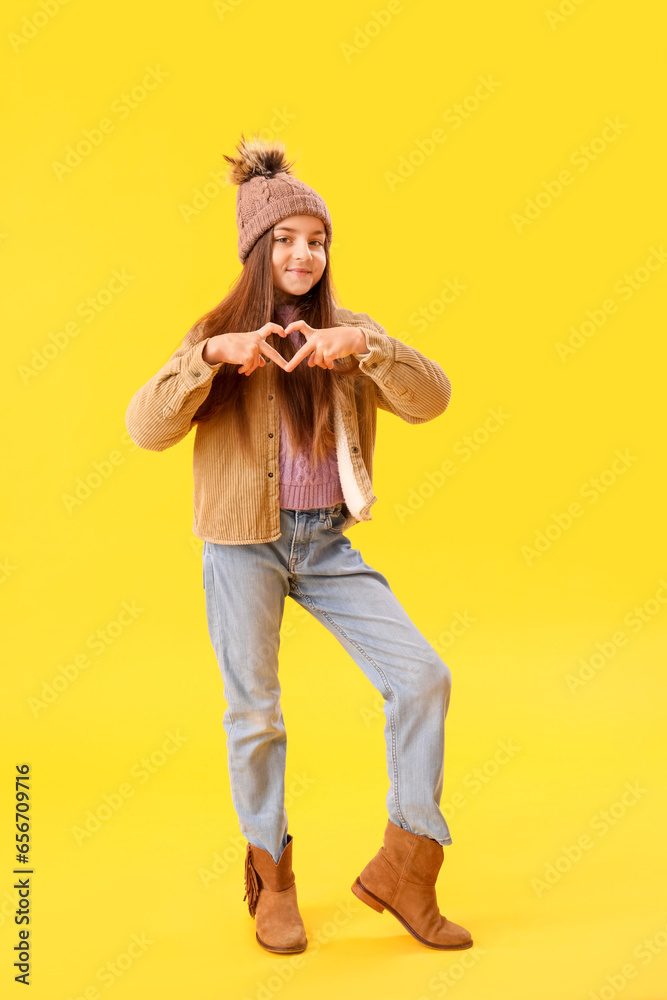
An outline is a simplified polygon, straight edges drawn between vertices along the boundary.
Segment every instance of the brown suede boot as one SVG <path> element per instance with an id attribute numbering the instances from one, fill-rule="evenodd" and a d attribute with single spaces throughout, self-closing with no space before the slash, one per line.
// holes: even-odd
<path id="1" fill-rule="evenodd" d="M 384 835 L 383 845 L 352 885 L 352 893 L 379 913 L 386 909 L 396 917 L 411 935 L 424 944 L 434 948 L 446 950 L 461 950 L 471 947 L 473 943 L 470 933 L 463 927 L 449 920 L 440 913 L 437 905 L 435 884 L 444 856 L 443 846 L 433 839 L 408 831 L 389 820 Z"/>
<path id="2" fill-rule="evenodd" d="M 305 951 L 307 943 L 304 925 L 298 908 L 295 878 L 292 868 L 292 848 L 293 838 L 290 833 L 288 843 L 284 848 L 277 865 L 270 853 L 248 842 L 245 863 L 245 887 L 250 915 L 256 918 L 256 938 L 260 945 L 270 952 L 293 953 Z"/>

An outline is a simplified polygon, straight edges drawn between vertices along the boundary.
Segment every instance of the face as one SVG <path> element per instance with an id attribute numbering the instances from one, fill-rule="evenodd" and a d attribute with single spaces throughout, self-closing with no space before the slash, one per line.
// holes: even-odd
<path id="1" fill-rule="evenodd" d="M 322 219 L 309 215 L 294 215 L 281 220 L 274 227 L 272 244 L 272 276 L 277 302 L 293 302 L 297 297 L 306 293 L 320 280 L 326 265 L 326 253 L 325 248 L 326 232 Z"/>

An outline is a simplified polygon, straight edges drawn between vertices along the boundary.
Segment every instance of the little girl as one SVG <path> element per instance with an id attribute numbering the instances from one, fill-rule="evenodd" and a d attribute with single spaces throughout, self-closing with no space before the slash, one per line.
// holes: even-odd
<path id="1" fill-rule="evenodd" d="M 386 801 L 388 816 L 382 846 L 351 885 L 353 894 L 376 911 L 388 910 L 419 942 L 439 950 L 471 947 L 470 932 L 439 913 L 435 884 L 451 834 L 439 806 L 443 787 L 445 719 L 450 701 L 451 672 L 409 617 L 381 573 L 366 563 L 344 533 L 356 523 L 372 520 L 372 466 L 378 406 L 411 424 L 420 424 L 445 412 L 452 388 L 440 365 L 388 333 L 374 319 L 336 305 L 329 257 L 333 224 L 321 195 L 293 175 L 282 145 L 241 137 L 236 158 L 227 156 L 230 180 L 238 186 L 236 209 L 241 274 L 226 297 L 195 324 L 166 364 L 132 397 L 125 422 L 135 444 L 159 452 L 181 441 L 195 425 L 193 533 L 203 541 L 203 577 L 208 630 L 224 682 L 226 740 L 232 799 L 246 843 L 245 892 L 258 943 L 271 953 L 303 952 L 308 943 L 298 905 L 285 803 L 286 732 L 281 707 L 278 668 L 279 637 L 286 596 L 301 604 L 337 638 L 384 699 L 386 757 L 390 786 Z"/>

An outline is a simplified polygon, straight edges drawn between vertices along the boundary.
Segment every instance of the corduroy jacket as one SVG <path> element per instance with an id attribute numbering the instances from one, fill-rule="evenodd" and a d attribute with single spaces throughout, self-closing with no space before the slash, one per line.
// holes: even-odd
<path id="1" fill-rule="evenodd" d="M 247 377 L 250 384 L 247 399 L 254 459 L 248 465 L 236 443 L 231 413 L 223 413 L 196 425 L 193 453 L 194 502 L 193 532 L 199 539 L 222 544 L 245 544 L 276 541 L 280 536 L 279 479 L 279 417 L 275 387 L 275 363 L 267 363 Z M 335 325 L 362 328 L 369 351 L 357 354 L 361 367 L 354 377 L 359 381 L 359 392 L 345 379 L 343 383 L 347 402 L 342 407 L 336 404 L 334 413 L 337 461 L 344 498 L 344 532 L 358 522 L 372 520 L 370 511 L 377 499 L 373 492 L 372 469 L 378 406 L 413 425 L 429 421 L 444 412 L 450 400 L 451 383 L 440 365 L 392 335 L 366 314 L 337 307 Z M 214 375 L 223 363 L 209 365 L 201 356 L 209 338 L 203 337 L 200 324 L 192 328 L 167 363 L 134 394 L 126 411 L 126 427 L 136 446 L 160 452 L 182 440 L 193 427 L 192 417 L 208 395 Z"/>

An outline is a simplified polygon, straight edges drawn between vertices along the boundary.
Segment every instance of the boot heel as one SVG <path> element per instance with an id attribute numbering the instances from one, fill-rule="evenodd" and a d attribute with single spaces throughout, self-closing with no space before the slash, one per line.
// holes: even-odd
<path id="1" fill-rule="evenodd" d="M 362 887 L 358 878 L 357 878 L 351 887 L 353 894 L 359 899 L 377 912 L 382 913 L 385 908 L 381 903 L 372 896 Z"/>

